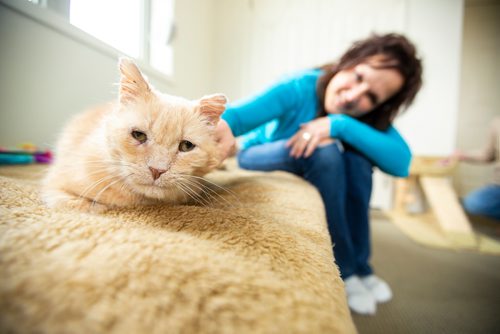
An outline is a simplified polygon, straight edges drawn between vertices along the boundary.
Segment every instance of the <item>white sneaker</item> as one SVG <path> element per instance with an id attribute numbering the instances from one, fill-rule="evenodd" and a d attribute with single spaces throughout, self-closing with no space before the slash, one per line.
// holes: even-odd
<path id="1" fill-rule="evenodd" d="M 389 286 L 386 282 L 375 275 L 372 274 L 361 278 L 362 284 L 371 292 L 375 299 L 379 303 L 383 303 L 387 302 L 392 299 L 392 292 Z"/>
<path id="2" fill-rule="evenodd" d="M 376 301 L 374 297 L 370 291 L 363 284 L 358 276 L 353 275 L 344 281 L 347 297 L 348 304 L 351 310 L 357 313 L 365 315 L 374 315 L 376 311 Z"/>

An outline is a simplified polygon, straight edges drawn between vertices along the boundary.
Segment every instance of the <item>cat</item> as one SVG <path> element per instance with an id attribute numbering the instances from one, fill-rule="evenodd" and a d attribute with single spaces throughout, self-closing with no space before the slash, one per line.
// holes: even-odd
<path id="1" fill-rule="evenodd" d="M 224 94 L 209 95 L 195 101 L 160 93 L 147 81 L 133 61 L 127 58 L 119 58 L 120 79 L 118 101 L 99 108 L 95 108 L 77 115 L 64 128 L 56 146 L 55 162 L 50 166 L 42 186 L 42 197 L 48 206 L 54 208 L 70 208 L 83 211 L 104 212 L 112 208 L 154 204 L 160 202 L 175 204 L 184 203 L 190 199 L 196 199 L 203 188 L 201 177 L 216 168 L 220 163 L 214 130 L 228 101 Z"/>

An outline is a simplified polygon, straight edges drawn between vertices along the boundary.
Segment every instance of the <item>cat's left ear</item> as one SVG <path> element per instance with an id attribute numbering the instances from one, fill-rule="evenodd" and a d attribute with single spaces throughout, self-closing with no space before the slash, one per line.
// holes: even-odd
<path id="1" fill-rule="evenodd" d="M 128 58 L 122 57 L 119 61 L 119 69 L 121 74 L 119 92 L 119 99 L 120 103 L 125 104 L 135 101 L 140 98 L 146 98 L 151 93 L 151 89 L 148 83 L 141 73 L 139 69 L 136 65 L 132 60 Z"/>
<path id="2" fill-rule="evenodd" d="M 207 117 L 207 118 L 212 125 L 216 125 L 218 122 L 222 113 L 226 110 L 227 97 L 222 94 L 212 94 L 214 95 L 209 95 L 202 97 L 199 101 L 199 109 L 201 114 Z"/>

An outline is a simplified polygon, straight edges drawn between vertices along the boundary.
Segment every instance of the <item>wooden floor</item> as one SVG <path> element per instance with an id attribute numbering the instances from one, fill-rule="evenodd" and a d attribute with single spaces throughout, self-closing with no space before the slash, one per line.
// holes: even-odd
<path id="1" fill-rule="evenodd" d="M 360 334 L 371 333 L 500 333 L 500 256 L 485 255 L 471 252 L 434 249 L 417 244 L 399 231 L 388 219 L 377 218 L 372 220 L 372 263 L 377 275 L 385 279 L 393 289 L 394 299 L 388 303 L 378 305 L 376 316 L 364 316 L 354 315 L 354 320 Z"/>

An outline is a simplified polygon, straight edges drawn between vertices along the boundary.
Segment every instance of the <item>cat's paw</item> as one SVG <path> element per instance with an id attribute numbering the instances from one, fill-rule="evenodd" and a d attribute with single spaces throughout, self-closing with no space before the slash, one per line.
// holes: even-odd
<path id="1" fill-rule="evenodd" d="M 63 191 L 57 190 L 51 190 L 43 192 L 43 199 L 47 206 L 50 208 L 61 210 L 77 210 L 82 212 L 99 213 L 103 213 L 109 210 L 111 208 L 104 204 L 93 201 L 86 198 L 72 195 Z"/>
<path id="2" fill-rule="evenodd" d="M 90 206 L 88 210 L 84 210 L 92 213 L 96 213 L 101 214 L 106 212 L 110 210 L 111 208 L 108 206 L 107 205 L 95 202 L 90 202 Z"/>

